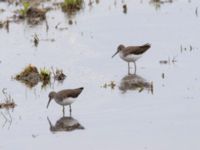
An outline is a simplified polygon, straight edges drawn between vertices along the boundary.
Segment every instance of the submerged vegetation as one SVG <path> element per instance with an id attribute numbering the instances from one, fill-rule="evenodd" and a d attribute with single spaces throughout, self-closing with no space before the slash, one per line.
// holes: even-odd
<path id="1" fill-rule="evenodd" d="M 159 63 L 162 64 L 171 64 L 169 63 L 175 64 L 177 61 L 176 57 L 173 57 L 172 60 L 169 56 L 168 59 L 164 60 L 160 60 Z"/>
<path id="2" fill-rule="evenodd" d="M 34 34 L 33 40 L 35 48 L 36 47 L 37 47 L 39 43 L 39 39 L 37 34 Z"/>
<path id="3" fill-rule="evenodd" d="M 111 87 L 109 88 L 114 89 L 116 85 L 117 84 L 113 81 L 108 82 L 110 83 L 104 83 L 102 87 L 105 88 Z"/>
<path id="4" fill-rule="evenodd" d="M 21 16 L 22 17 L 26 17 L 27 15 L 28 10 L 30 7 L 30 3 L 28 2 L 22 2 L 22 4 L 23 8 L 19 10 L 19 12 Z"/>

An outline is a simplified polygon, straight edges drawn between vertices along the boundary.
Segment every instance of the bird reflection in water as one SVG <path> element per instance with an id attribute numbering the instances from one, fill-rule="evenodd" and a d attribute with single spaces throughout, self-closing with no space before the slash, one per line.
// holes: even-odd
<path id="1" fill-rule="evenodd" d="M 55 125 L 52 125 L 52 124 L 49 118 L 47 116 L 47 119 L 49 123 L 50 127 L 50 131 L 53 132 L 65 132 L 63 131 L 68 132 L 73 131 L 79 129 L 83 129 L 81 130 L 86 129 L 77 121 L 79 120 L 77 120 L 70 116 L 71 117 L 65 116 L 62 117 L 58 120 L 57 121 Z"/>
<path id="2" fill-rule="evenodd" d="M 124 76 L 121 80 L 120 84 L 119 89 L 124 93 L 129 90 L 134 90 L 140 92 L 144 91 L 145 90 L 146 90 L 152 94 L 153 94 L 153 83 L 151 82 L 146 81 L 145 79 L 140 76 L 136 74 L 131 74 Z"/>

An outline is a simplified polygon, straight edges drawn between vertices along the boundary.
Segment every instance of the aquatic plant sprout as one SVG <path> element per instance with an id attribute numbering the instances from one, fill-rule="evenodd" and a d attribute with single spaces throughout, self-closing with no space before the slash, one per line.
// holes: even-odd
<path id="1" fill-rule="evenodd" d="M 20 15 L 25 16 L 26 16 L 27 12 L 30 7 L 30 3 L 28 2 L 23 1 L 22 3 L 23 7 L 21 10 L 19 10 Z"/>

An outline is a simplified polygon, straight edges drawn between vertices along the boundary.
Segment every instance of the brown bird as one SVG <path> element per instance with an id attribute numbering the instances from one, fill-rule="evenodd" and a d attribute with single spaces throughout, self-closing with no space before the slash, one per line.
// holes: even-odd
<path id="1" fill-rule="evenodd" d="M 134 63 L 135 69 L 134 73 L 136 73 L 136 62 L 151 46 L 151 45 L 147 43 L 148 44 L 145 44 L 141 46 L 128 46 L 126 47 L 123 45 L 122 44 L 118 46 L 117 51 L 112 57 L 112 58 L 117 54 L 119 53 L 121 59 L 122 59 L 127 62 L 128 62 L 128 72 L 130 75 L 130 67 L 129 63 L 132 62 Z"/>
<path id="2" fill-rule="evenodd" d="M 54 99 L 58 104 L 63 106 L 63 116 L 65 112 L 65 106 L 68 105 L 69 105 L 70 111 L 70 116 L 71 114 L 71 105 L 76 99 L 80 94 L 84 88 L 82 87 L 75 89 L 68 89 L 62 90 L 56 93 L 55 91 L 50 92 L 49 95 L 49 100 L 47 105 L 47 109 L 52 99 Z"/>

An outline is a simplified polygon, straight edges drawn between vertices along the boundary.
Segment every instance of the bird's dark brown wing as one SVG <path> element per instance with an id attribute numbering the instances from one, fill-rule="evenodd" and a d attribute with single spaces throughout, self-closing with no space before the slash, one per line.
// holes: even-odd
<path id="1" fill-rule="evenodd" d="M 82 91 L 84 89 L 81 88 L 77 88 L 79 89 L 69 89 L 63 90 L 57 93 L 57 98 L 62 99 L 67 98 L 71 98 L 69 97 L 74 98 L 75 98 L 79 96 L 79 95 Z"/>
<path id="2" fill-rule="evenodd" d="M 79 94 L 83 91 L 80 89 L 74 89 L 70 91 L 68 95 L 70 97 L 75 98 L 79 96 Z"/>
<path id="3" fill-rule="evenodd" d="M 151 47 L 150 44 L 144 44 L 146 45 L 138 46 L 129 46 L 124 49 L 124 56 L 126 56 L 130 54 L 139 55 L 144 53 L 145 52 Z"/>

